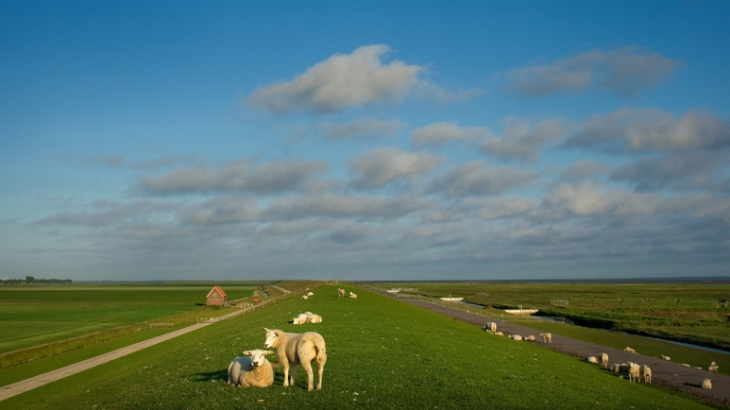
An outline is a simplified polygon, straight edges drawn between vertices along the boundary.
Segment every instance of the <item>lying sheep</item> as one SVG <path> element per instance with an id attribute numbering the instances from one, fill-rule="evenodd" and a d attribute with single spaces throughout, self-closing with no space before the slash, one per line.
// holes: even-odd
<path id="1" fill-rule="evenodd" d="M 313 296 L 314 294 L 314 293 L 310 291 L 310 292 L 307 293 L 307 296 Z"/>
<path id="2" fill-rule="evenodd" d="M 543 340 L 544 343 L 551 343 L 552 341 L 552 334 L 550 333 L 541 333 L 540 336 Z"/>
<path id="3" fill-rule="evenodd" d="M 513 340 L 520 341 L 522 341 L 523 340 L 521 335 L 510 335 L 509 338 Z"/>
<path id="4" fill-rule="evenodd" d="M 320 315 L 314 314 L 311 312 L 306 312 L 299 315 L 293 319 L 292 324 L 298 325 L 296 324 L 315 323 L 322 323 L 322 318 Z"/>
<path id="5" fill-rule="evenodd" d="M 599 356 L 601 364 L 602 367 L 607 368 L 609 359 L 608 354 L 604 353 L 600 353 Z"/>
<path id="6" fill-rule="evenodd" d="M 494 333 L 495 335 L 502 336 L 504 335 L 504 333 L 500 331 L 498 331 Z"/>
<path id="7" fill-rule="evenodd" d="M 633 349 L 627 346 L 624 350 L 626 352 L 631 353 L 635 353 L 637 352 Z"/>
<path id="8" fill-rule="evenodd" d="M 302 295 L 302 300 L 307 300 L 308 298 L 308 296 L 306 295 Z"/>
<path id="9" fill-rule="evenodd" d="M 528 341 L 535 341 L 536 339 L 534 335 L 529 335 L 523 340 Z"/>
<path id="10" fill-rule="evenodd" d="M 717 372 L 719 368 L 713 360 L 708 368 L 708 371 L 715 372 Z"/>
<path id="11" fill-rule="evenodd" d="M 338 288 L 338 297 L 345 297 L 346 293 L 345 289 Z"/>
<path id="12" fill-rule="evenodd" d="M 316 359 L 318 371 L 318 380 L 317 389 L 322 389 L 322 383 L 323 369 L 327 359 L 325 343 L 323 338 L 319 333 L 313 332 L 306 332 L 302 334 L 291 333 L 287 333 L 277 329 L 271 330 L 264 328 L 266 332 L 265 347 L 275 349 L 279 358 L 280 363 L 284 369 L 284 386 L 294 385 L 296 369 L 297 364 L 301 364 L 307 373 L 308 379 L 308 389 L 310 392 L 313 388 L 313 372 L 311 362 Z M 291 365 L 291 377 L 288 376 Z"/>
<path id="13" fill-rule="evenodd" d="M 498 325 L 494 322 L 487 322 L 483 327 L 484 332 L 489 331 L 493 333 L 496 332 L 497 326 Z"/>
<path id="14" fill-rule="evenodd" d="M 638 364 L 629 362 L 629 366 L 628 373 L 630 382 L 633 382 L 637 380 L 640 380 L 640 367 Z"/>
<path id="15" fill-rule="evenodd" d="M 349 298 L 353 298 L 353 299 L 357 298 L 357 295 L 355 293 L 351 292 L 350 291 Z"/>
<path id="16" fill-rule="evenodd" d="M 712 389 L 712 384 L 710 379 L 708 378 L 707 378 L 702 381 L 701 386 L 704 389 Z"/>
<path id="17" fill-rule="evenodd" d="M 652 373 L 650 368 L 646 365 L 642 365 L 641 368 L 641 375 L 645 383 L 651 384 L 651 379 Z"/>
<path id="18" fill-rule="evenodd" d="M 271 351 L 259 350 L 243 351 L 243 354 L 248 357 L 237 357 L 229 364 L 228 371 L 228 378 L 227 382 L 236 386 L 242 386 L 247 387 L 251 386 L 258 387 L 267 387 L 273 384 L 274 378 L 274 374 L 272 366 L 265 356 L 274 352 Z"/>
<path id="19" fill-rule="evenodd" d="M 587 362 L 594 364 L 598 364 L 598 361 L 596 357 L 594 356 L 588 356 L 586 359 Z"/>
<path id="20" fill-rule="evenodd" d="M 669 361 L 672 359 L 668 356 L 666 356 L 662 354 L 661 357 L 664 360 Z"/>

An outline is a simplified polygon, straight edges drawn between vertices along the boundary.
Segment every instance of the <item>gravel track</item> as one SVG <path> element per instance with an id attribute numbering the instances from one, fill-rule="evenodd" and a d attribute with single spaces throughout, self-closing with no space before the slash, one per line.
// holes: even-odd
<path id="1" fill-rule="evenodd" d="M 658 358 L 643 355 L 636 353 L 630 353 L 588 342 L 578 340 L 559 335 L 553 334 L 552 343 L 547 344 L 539 340 L 535 342 L 549 349 L 573 356 L 581 360 L 589 356 L 596 356 L 603 351 L 609 355 L 609 363 L 622 363 L 630 361 L 636 363 L 648 365 L 652 371 L 652 384 L 698 397 L 730 408 L 730 377 L 716 373 L 685 366 Z M 419 299 L 402 299 L 393 294 L 371 289 L 377 293 L 429 310 L 481 327 L 487 322 L 497 322 L 497 329 L 505 334 L 531 335 L 539 336 L 540 331 L 538 330 L 488 317 L 432 303 Z M 700 384 L 706 377 L 712 380 L 712 390 L 701 389 Z"/>

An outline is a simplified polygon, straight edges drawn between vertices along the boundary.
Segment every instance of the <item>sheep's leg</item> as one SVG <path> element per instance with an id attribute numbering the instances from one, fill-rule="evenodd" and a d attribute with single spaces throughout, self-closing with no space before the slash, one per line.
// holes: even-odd
<path id="1" fill-rule="evenodd" d="M 309 391 L 313 390 L 313 372 L 310 360 L 304 360 L 304 361 L 300 363 L 301 365 L 305 370 L 307 374 L 308 380 L 308 389 Z"/>
<path id="2" fill-rule="evenodd" d="M 291 363 L 290 365 L 291 367 L 290 374 L 291 374 L 290 379 L 290 385 L 294 386 L 295 384 L 296 365 L 295 363 Z"/>
<path id="3" fill-rule="evenodd" d="M 317 358 L 318 370 L 318 379 L 317 390 L 321 390 L 322 386 L 323 370 L 326 360 L 326 356 L 321 356 Z"/>
<path id="4" fill-rule="evenodd" d="M 284 369 L 284 377 L 283 386 L 286 387 L 289 385 L 289 364 L 282 361 L 282 363 L 281 363 Z"/>

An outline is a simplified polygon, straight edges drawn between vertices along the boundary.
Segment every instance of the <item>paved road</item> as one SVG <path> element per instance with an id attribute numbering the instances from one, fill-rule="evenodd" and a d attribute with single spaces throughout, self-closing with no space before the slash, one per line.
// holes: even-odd
<path id="1" fill-rule="evenodd" d="M 648 365 L 652 370 L 652 383 L 663 387 L 693 395 L 722 405 L 730 407 L 730 377 L 720 374 L 694 368 L 652 357 L 634 353 L 629 353 L 619 350 L 554 334 L 552 343 L 546 344 L 540 340 L 536 342 L 550 349 L 582 359 L 604 352 L 609 355 L 609 363 L 622 363 L 630 361 L 636 363 Z M 497 329 L 506 335 L 517 334 L 524 336 L 531 335 L 540 336 L 538 330 L 443 306 L 419 299 L 399 299 L 396 295 L 385 292 L 375 292 L 433 311 L 437 312 L 474 325 L 481 326 L 490 321 L 497 323 Z M 705 377 L 712 380 L 712 390 L 701 389 L 700 384 Z"/>
<path id="2" fill-rule="evenodd" d="M 207 326 L 213 323 L 233 317 L 244 313 L 254 308 L 241 309 L 228 314 L 175 331 L 106 353 L 62 368 L 2 387 L 0 387 L 0 401 L 1 401 L 36 388 L 97 366 L 171 339 Z"/>

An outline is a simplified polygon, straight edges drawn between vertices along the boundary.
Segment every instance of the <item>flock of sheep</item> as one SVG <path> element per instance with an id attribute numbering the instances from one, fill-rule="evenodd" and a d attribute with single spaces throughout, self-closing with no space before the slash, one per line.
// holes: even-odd
<path id="1" fill-rule="evenodd" d="M 652 370 L 646 365 L 641 365 L 631 362 L 616 364 L 608 365 L 609 359 L 608 354 L 604 353 L 600 353 L 598 357 L 589 355 L 586 359 L 587 362 L 600 365 L 605 368 L 609 368 L 613 373 L 619 373 L 621 377 L 627 376 L 631 382 L 636 381 L 643 381 L 646 383 L 651 383 Z M 503 336 L 503 332 L 497 331 L 497 323 L 493 322 L 487 322 L 482 328 L 485 332 L 489 332 L 496 335 Z M 513 340 L 520 341 L 536 341 L 536 337 L 532 334 L 525 337 L 515 334 L 510 334 L 508 337 Z M 543 343 L 552 343 L 552 333 L 540 333 Z M 703 389 L 712 389 L 712 384 L 710 379 L 706 378 L 700 384 Z M 714 361 L 710 365 L 707 370 L 717 373 L 718 367 Z M 627 346 L 624 351 L 630 353 L 636 353 L 635 350 Z M 669 356 L 661 355 L 662 359 L 669 361 L 671 359 Z M 687 363 L 683 365 L 689 366 Z"/>
<path id="2" fill-rule="evenodd" d="M 308 377 L 308 391 L 313 390 L 314 380 L 312 361 L 316 361 L 318 374 L 317 390 L 322 389 L 323 370 L 327 359 L 325 340 L 318 332 L 288 333 L 278 329 L 271 330 L 264 327 L 266 333 L 264 345 L 267 349 L 274 349 L 274 351 L 257 349 L 244 351 L 245 357 L 237 357 L 228 365 L 228 377 L 227 382 L 235 386 L 253 387 L 267 387 L 272 385 L 274 380 L 274 373 L 272 365 L 265 356 L 276 352 L 280 363 L 284 370 L 284 379 L 283 386 L 294 385 L 296 369 L 298 364 L 305 369 Z M 305 312 L 292 319 L 291 324 L 322 323 L 322 316 L 309 312 Z M 338 297 L 344 297 L 346 293 L 344 289 L 338 289 Z M 301 297 L 305 301 L 315 293 L 309 292 Z M 357 298 L 356 294 L 349 292 L 349 298 Z"/>

